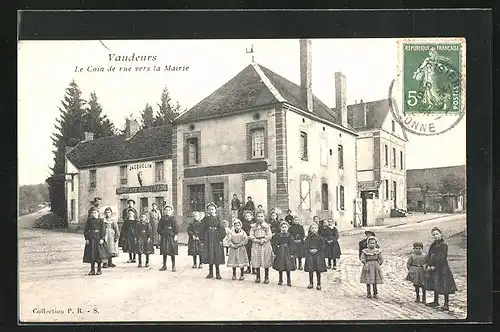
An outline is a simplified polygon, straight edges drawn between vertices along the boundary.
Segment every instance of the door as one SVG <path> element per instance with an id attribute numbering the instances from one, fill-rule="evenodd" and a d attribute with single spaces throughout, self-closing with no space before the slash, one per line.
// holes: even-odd
<path id="1" fill-rule="evenodd" d="M 393 181 L 393 199 L 394 209 L 397 209 L 397 186 L 396 181 Z"/>
<path id="2" fill-rule="evenodd" d="M 361 210 L 362 226 L 367 226 L 367 193 L 366 191 L 361 193 L 362 205 Z"/>
<path id="3" fill-rule="evenodd" d="M 144 198 L 140 198 L 140 213 L 147 213 L 149 211 L 148 202 L 148 198 L 146 197 L 142 197 Z"/>
<path id="4" fill-rule="evenodd" d="M 268 195 L 267 188 L 267 179 L 255 179 L 253 180 L 249 180 L 245 181 L 245 201 L 248 196 L 251 196 L 256 208 L 261 204 L 265 212 L 268 208 L 267 195 Z"/>
<path id="5" fill-rule="evenodd" d="M 205 211 L 205 186 L 203 185 L 189 185 L 188 188 L 189 199 L 190 205 L 189 205 L 187 210 L 190 212 L 197 211 Z"/>

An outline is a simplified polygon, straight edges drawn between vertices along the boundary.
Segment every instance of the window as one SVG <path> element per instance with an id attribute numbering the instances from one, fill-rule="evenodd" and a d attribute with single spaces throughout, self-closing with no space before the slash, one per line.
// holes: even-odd
<path id="1" fill-rule="evenodd" d="M 392 160 L 393 158 L 392 162 L 393 168 L 396 168 L 396 150 L 395 148 L 391 149 L 393 150 L 393 154 L 392 158 L 393 156 Z"/>
<path id="2" fill-rule="evenodd" d="M 388 146 L 386 145 L 384 145 L 385 162 L 385 166 L 388 166 Z"/>
<path id="3" fill-rule="evenodd" d="M 343 147 L 342 145 L 338 145 L 338 165 L 339 169 L 343 169 Z"/>
<path id="4" fill-rule="evenodd" d="M 205 205 L 205 190 L 204 185 L 189 185 L 188 188 L 189 199 L 189 203 L 190 211 L 204 211 Z"/>
<path id="5" fill-rule="evenodd" d="M 148 199 L 147 197 L 143 197 L 141 198 L 140 199 L 140 213 L 144 213 L 148 212 Z"/>
<path id="6" fill-rule="evenodd" d="M 96 189 L 96 170 L 90 170 L 90 189 Z"/>
<path id="7" fill-rule="evenodd" d="M 391 194 L 391 198 L 392 200 L 396 200 L 396 197 L 397 185 L 396 181 L 393 181 L 393 185 Z"/>
<path id="8" fill-rule="evenodd" d="M 74 176 L 73 177 L 72 175 L 70 184 L 71 192 L 74 192 Z"/>
<path id="9" fill-rule="evenodd" d="M 162 161 L 160 162 L 156 162 L 155 165 L 155 182 L 163 182 L 164 180 L 164 162 Z"/>
<path id="10" fill-rule="evenodd" d="M 342 211 L 345 209 L 344 200 L 344 186 L 340 186 L 339 189 L 339 206 Z"/>
<path id="11" fill-rule="evenodd" d="M 392 122 L 392 132 L 395 132 L 395 123 L 393 119 Z"/>
<path id="12" fill-rule="evenodd" d="M 198 138 L 191 138 L 187 139 L 187 155 L 186 153 L 187 159 L 187 165 L 189 166 L 198 164 L 200 162 L 199 153 L 199 143 Z"/>
<path id="13" fill-rule="evenodd" d="M 127 199 L 120 199 L 120 211 L 123 211 L 127 206 Z M 121 213 L 117 215 L 121 216 L 120 217 L 120 219 L 122 215 Z"/>
<path id="14" fill-rule="evenodd" d="M 162 211 L 163 209 L 164 201 L 164 197 L 155 197 L 155 202 L 157 205 L 158 210 Z"/>
<path id="15" fill-rule="evenodd" d="M 403 151 L 400 151 L 400 170 L 403 170 Z"/>
<path id="16" fill-rule="evenodd" d="M 328 164 L 328 157 L 327 140 L 325 137 L 321 137 L 320 140 L 320 164 L 323 166 L 327 166 Z"/>
<path id="17" fill-rule="evenodd" d="M 224 205 L 224 183 L 212 183 L 211 186 L 212 190 L 212 194 L 213 202 L 219 207 L 223 207 Z"/>
<path id="18" fill-rule="evenodd" d="M 310 205 L 311 201 L 310 194 L 310 184 L 309 180 L 301 180 L 300 185 L 300 208 L 302 211 L 306 210 L 310 210 Z"/>
<path id="19" fill-rule="evenodd" d="M 308 159 L 307 140 L 307 135 L 306 133 L 301 131 L 300 134 L 300 156 L 301 160 L 307 161 Z"/>
<path id="20" fill-rule="evenodd" d="M 387 200 L 389 197 L 389 184 L 388 180 L 385 180 L 385 199 Z"/>
<path id="21" fill-rule="evenodd" d="M 328 184 L 324 183 L 322 185 L 322 197 L 321 195 L 322 201 L 322 210 L 328 210 Z"/>
<path id="22" fill-rule="evenodd" d="M 264 158 L 265 154 L 264 152 L 265 150 L 265 137 L 264 132 L 265 132 L 263 128 L 258 128 L 260 129 L 255 129 L 251 130 L 251 140 L 252 154 L 252 158 Z"/>
<path id="23" fill-rule="evenodd" d="M 124 166 L 120 166 L 120 184 L 122 185 L 126 185 L 128 182 L 128 176 L 127 167 L 126 165 Z"/>
<path id="24" fill-rule="evenodd" d="M 74 221 L 75 219 L 75 199 L 71 199 L 70 208 L 70 221 Z"/>

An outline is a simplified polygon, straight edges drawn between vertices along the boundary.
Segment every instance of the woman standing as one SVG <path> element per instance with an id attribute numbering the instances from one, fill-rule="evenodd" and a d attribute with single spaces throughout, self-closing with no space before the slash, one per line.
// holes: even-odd
<path id="1" fill-rule="evenodd" d="M 112 267 L 110 268 L 117 266 L 112 263 L 112 258 L 118 256 L 119 251 L 118 249 L 119 229 L 118 225 L 116 221 L 112 216 L 113 215 L 111 207 L 107 207 L 104 212 L 105 239 L 104 240 L 108 254 L 108 262 L 103 262 L 102 266 L 103 268 Z"/>
<path id="2" fill-rule="evenodd" d="M 149 221 L 151 225 L 153 234 L 153 245 L 157 248 L 159 248 L 160 244 L 160 237 L 158 233 L 157 232 L 158 223 L 162 216 L 160 211 L 159 211 L 156 203 L 152 203 L 152 208 L 149 212 Z"/>
<path id="3" fill-rule="evenodd" d="M 105 229 L 103 220 L 99 218 L 99 212 L 97 208 L 93 207 L 89 210 L 89 215 L 84 229 L 85 245 L 83 259 L 83 263 L 91 263 L 91 269 L 88 275 L 101 275 L 101 261 L 107 259 L 107 253 L 104 247 Z M 95 270 L 95 263 L 97 263 L 97 273 Z"/>
<path id="4" fill-rule="evenodd" d="M 207 206 L 207 214 L 203 220 L 203 230 L 201 240 L 203 244 L 203 251 L 201 259 L 203 264 L 209 264 L 209 272 L 206 278 L 209 279 L 213 278 L 213 268 L 215 264 L 216 279 L 222 279 L 219 268 L 219 264 L 225 264 L 225 258 L 223 244 L 222 242 L 226 235 L 226 231 L 218 217 L 216 215 L 217 206 L 213 203 L 209 203 Z"/>
<path id="5" fill-rule="evenodd" d="M 160 220 L 158 225 L 157 232 L 161 237 L 160 246 L 160 253 L 163 257 L 163 264 L 159 271 L 167 271 L 167 256 L 170 256 L 172 265 L 172 272 L 176 272 L 175 263 L 175 256 L 178 255 L 178 245 L 177 240 L 178 228 L 176 219 L 173 215 L 173 208 L 171 205 L 167 204 L 164 209 L 165 214 L 163 216 Z"/>
<path id="6" fill-rule="evenodd" d="M 454 294 L 457 289 L 455 281 L 449 266 L 447 257 L 448 251 L 448 247 L 443 238 L 441 230 L 435 226 L 431 231 L 434 241 L 430 246 L 426 259 L 426 263 L 425 267 L 428 272 L 428 276 L 426 280 L 426 290 L 434 292 L 434 301 L 426 304 L 429 307 L 439 307 L 439 294 L 444 295 L 444 304 L 440 309 L 444 311 L 449 311 L 449 294 Z"/>

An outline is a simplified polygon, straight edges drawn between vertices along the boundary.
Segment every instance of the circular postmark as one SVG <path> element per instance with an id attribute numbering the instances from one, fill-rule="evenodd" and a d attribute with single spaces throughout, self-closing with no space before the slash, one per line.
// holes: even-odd
<path id="1" fill-rule="evenodd" d="M 417 135 L 430 136 L 442 134 L 450 130 L 460 122 L 465 114 L 465 76 L 463 71 L 465 67 L 462 51 L 464 46 L 460 43 L 437 43 L 414 42 L 410 43 L 402 43 L 400 53 L 402 57 L 397 77 L 391 83 L 389 89 L 389 105 L 395 120 L 401 125 L 404 130 Z"/>

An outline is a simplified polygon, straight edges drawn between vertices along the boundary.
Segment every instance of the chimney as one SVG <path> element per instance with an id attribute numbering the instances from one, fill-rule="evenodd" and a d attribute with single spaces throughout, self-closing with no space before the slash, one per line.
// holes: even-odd
<path id="1" fill-rule="evenodd" d="M 93 133 L 89 132 L 85 132 L 84 135 L 84 139 L 85 143 L 86 141 L 90 141 L 93 140 Z"/>
<path id="2" fill-rule="evenodd" d="M 341 123 L 343 127 L 347 127 L 347 115 L 346 92 L 346 78 L 344 74 L 340 72 L 335 72 L 335 90 L 336 110 L 340 113 L 341 117 Z"/>
<path id="3" fill-rule="evenodd" d="M 308 111 L 313 111 L 313 105 L 312 82 L 312 61 L 311 48 L 312 48 L 310 39 L 300 39 L 300 84 L 302 92 L 302 96 L 306 103 L 306 107 Z"/>
<path id="4" fill-rule="evenodd" d="M 126 119 L 126 123 L 125 134 L 126 139 L 129 139 L 135 135 L 139 130 L 139 124 L 136 120 L 132 119 Z"/>

